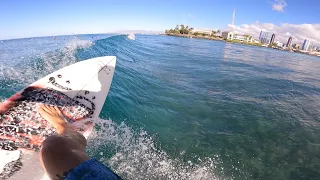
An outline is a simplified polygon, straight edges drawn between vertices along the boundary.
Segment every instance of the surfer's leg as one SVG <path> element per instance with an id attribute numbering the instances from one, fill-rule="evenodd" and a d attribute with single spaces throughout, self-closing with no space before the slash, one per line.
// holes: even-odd
<path id="1" fill-rule="evenodd" d="M 90 159 L 84 151 L 87 144 L 85 137 L 71 128 L 65 121 L 59 109 L 56 107 L 45 105 L 43 105 L 38 108 L 38 110 L 42 117 L 52 124 L 53 127 L 57 129 L 58 135 L 54 135 L 49 137 L 43 142 L 40 154 L 40 158 L 43 166 L 51 178 L 55 179 L 58 177 L 63 177 L 68 172 L 76 167 L 80 164 Z"/>
<path id="2" fill-rule="evenodd" d="M 59 177 L 65 177 L 69 172 L 82 163 L 90 159 L 83 150 L 78 148 L 79 147 L 75 142 L 68 138 L 60 135 L 54 135 L 49 137 L 43 142 L 42 147 L 40 153 L 40 159 L 43 166 L 46 171 L 51 179 L 56 179 Z"/>
<path id="3" fill-rule="evenodd" d="M 41 162 L 48 174 L 51 179 L 65 179 L 67 175 L 67 179 L 102 179 L 117 180 L 121 178 L 101 163 L 94 159 L 90 159 L 86 154 L 84 150 L 85 150 L 87 143 L 85 137 L 71 128 L 64 120 L 62 114 L 58 108 L 44 105 L 39 107 L 39 113 L 49 122 L 57 129 L 58 135 L 54 135 L 47 138 L 42 144 L 42 148 L 40 154 Z"/>

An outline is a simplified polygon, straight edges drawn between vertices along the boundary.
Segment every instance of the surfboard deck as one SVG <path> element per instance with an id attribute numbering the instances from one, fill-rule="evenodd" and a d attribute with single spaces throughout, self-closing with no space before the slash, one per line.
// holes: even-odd
<path id="1" fill-rule="evenodd" d="M 43 140 L 47 137 L 55 133 L 54 128 L 43 119 L 36 110 L 36 104 L 41 103 L 57 106 L 62 112 L 65 118 L 71 125 L 74 129 L 88 137 L 90 134 L 94 123 L 93 119 L 98 117 L 102 108 L 111 85 L 116 63 L 116 56 L 106 56 L 91 59 L 79 62 L 61 69 L 33 83 L 0 104 L 0 179 L 49 179 L 42 168 L 39 159 L 39 151 Z"/>

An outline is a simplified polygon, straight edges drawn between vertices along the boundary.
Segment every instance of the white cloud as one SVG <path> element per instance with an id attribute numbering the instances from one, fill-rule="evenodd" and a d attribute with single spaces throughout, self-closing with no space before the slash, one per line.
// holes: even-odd
<path id="1" fill-rule="evenodd" d="M 272 9 L 276 11 L 283 12 L 284 12 L 284 8 L 288 5 L 287 4 L 285 0 L 275 0 L 273 4 L 272 5 Z"/>
<path id="2" fill-rule="evenodd" d="M 293 38 L 293 43 L 299 43 L 299 44 L 303 43 L 304 39 L 309 39 L 315 42 L 315 44 L 320 45 L 320 24 L 292 24 L 284 23 L 280 25 L 276 25 L 271 23 L 262 23 L 256 22 L 256 23 L 249 25 L 250 24 L 245 24 L 238 26 L 233 26 L 234 31 L 240 34 L 249 34 L 258 39 L 261 30 L 262 31 L 266 31 L 270 32 L 275 33 L 276 37 L 276 40 L 278 40 L 281 42 L 286 42 L 291 35 Z M 229 24 L 227 29 L 231 29 L 232 25 Z"/>

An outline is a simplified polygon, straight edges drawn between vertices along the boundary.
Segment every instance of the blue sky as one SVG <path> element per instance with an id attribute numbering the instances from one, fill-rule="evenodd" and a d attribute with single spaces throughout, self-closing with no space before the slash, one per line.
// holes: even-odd
<path id="1" fill-rule="evenodd" d="M 306 2 L 298 0 L 215 0 L 169 1 L 141 0 L 137 1 L 127 0 L 54 0 L 50 1 L 44 0 L 0 0 L 0 39 L 6 39 L 26 37 L 70 34 L 89 33 L 101 33 L 125 30 L 146 30 L 161 31 L 173 27 L 177 24 L 187 24 L 193 27 L 200 28 L 225 29 L 231 22 L 233 8 L 236 8 L 236 19 L 235 24 L 240 26 L 244 24 L 250 25 L 256 23 L 263 25 L 263 23 L 271 23 L 279 27 L 284 23 L 295 25 L 304 24 L 319 24 L 320 1 L 316 0 L 309 0 Z"/>

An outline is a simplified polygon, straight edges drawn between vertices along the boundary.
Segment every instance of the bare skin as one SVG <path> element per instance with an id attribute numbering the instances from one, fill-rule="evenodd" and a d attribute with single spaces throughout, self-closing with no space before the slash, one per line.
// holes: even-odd
<path id="1" fill-rule="evenodd" d="M 77 132 L 71 127 L 67 123 L 58 107 L 54 106 L 45 105 L 41 105 L 38 107 L 38 111 L 42 117 L 48 121 L 56 130 L 58 135 L 54 135 L 49 137 L 43 141 L 42 146 L 40 153 L 40 159 L 43 167 L 51 179 L 64 179 L 67 173 L 82 163 L 90 159 L 85 152 L 85 149 L 87 145 L 87 141 L 83 135 Z"/>

